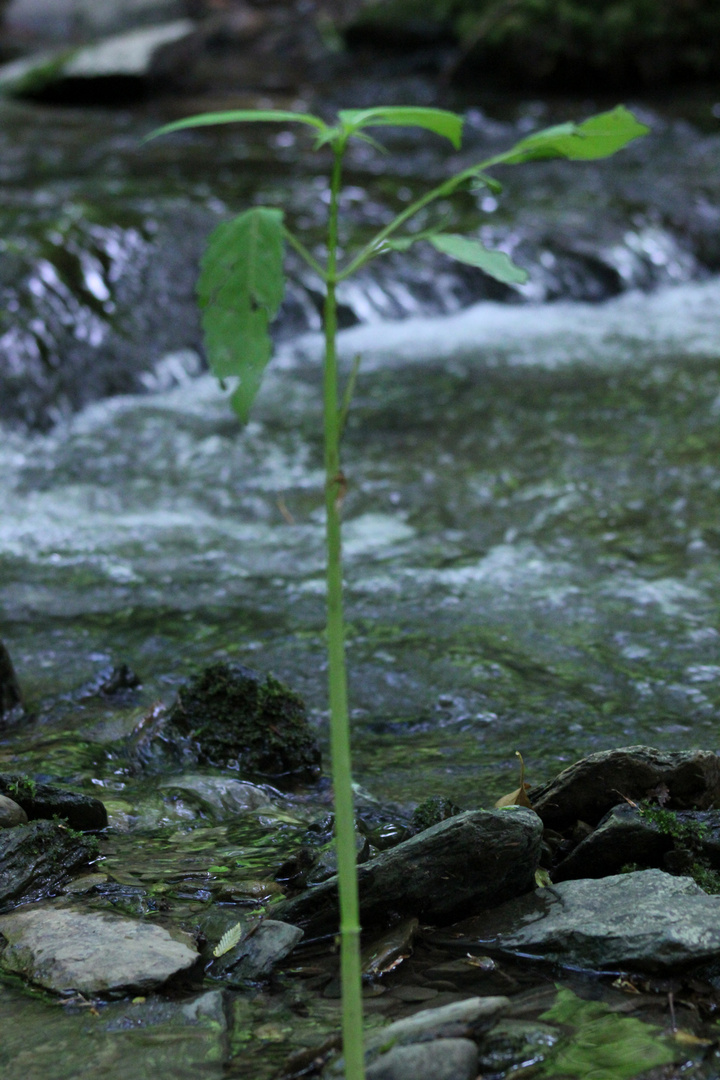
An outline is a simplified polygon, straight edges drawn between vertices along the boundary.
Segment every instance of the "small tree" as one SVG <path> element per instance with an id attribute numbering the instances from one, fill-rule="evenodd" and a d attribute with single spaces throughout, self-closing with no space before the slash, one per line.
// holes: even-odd
<path id="1" fill-rule="evenodd" d="M 360 933 L 344 632 L 341 541 L 341 510 L 346 484 L 340 457 L 340 442 L 357 372 L 355 367 L 340 395 L 337 359 L 337 286 L 369 262 L 391 250 L 403 252 L 416 242 L 426 241 L 443 254 L 480 269 L 502 283 L 521 284 L 528 275 L 503 252 L 488 249 L 479 240 L 441 231 L 440 225 L 420 232 L 401 233 L 402 227 L 427 206 L 470 185 L 501 192 L 501 185 L 486 174 L 492 166 L 552 158 L 587 160 L 608 157 L 648 130 L 623 105 L 578 124 L 566 123 L 530 135 L 505 152 L 460 171 L 416 200 L 340 266 L 338 260 L 338 225 L 343 159 L 349 140 L 356 138 L 375 143 L 364 129 L 384 126 L 425 128 L 460 148 L 463 118 L 446 110 L 416 107 L 386 107 L 340 111 L 334 126 L 311 114 L 272 110 L 244 110 L 197 115 L 165 126 L 152 133 L 150 138 L 187 128 L 238 122 L 300 123 L 316 131 L 315 150 L 329 145 L 333 158 L 324 266 L 284 224 L 282 209 L 255 206 L 214 229 L 202 260 L 197 292 L 202 312 L 206 351 L 211 370 L 221 380 L 236 379 L 229 401 L 243 423 L 247 419 L 273 349 L 267 328 L 278 312 L 284 291 L 283 250 L 286 241 L 325 283 L 323 321 L 325 344 L 323 387 L 326 528 L 327 628 L 331 750 L 340 907 L 343 1044 L 347 1080 L 364 1080 L 360 954 Z"/>

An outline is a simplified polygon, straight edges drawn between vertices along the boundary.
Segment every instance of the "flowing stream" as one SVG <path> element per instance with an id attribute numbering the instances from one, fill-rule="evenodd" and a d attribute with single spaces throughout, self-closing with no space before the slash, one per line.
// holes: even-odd
<path id="1" fill-rule="evenodd" d="M 451 274 L 421 255 L 403 271 L 398 261 L 347 290 L 340 347 L 345 371 L 359 353 L 360 374 L 344 444 L 348 647 L 356 777 L 368 800 L 404 809 L 433 793 L 466 807 L 486 806 L 517 785 L 516 749 L 523 753 L 530 782 L 541 782 L 586 753 L 625 744 L 715 749 L 720 688 L 720 300 L 718 211 L 720 135 L 646 109 L 656 128 L 653 145 L 596 167 L 546 165 L 511 176 L 501 208 L 461 202 L 455 224 L 488 218 L 487 231 L 537 271 L 526 291 L 494 298 L 477 277 Z M 107 868 L 131 882 L 164 881 L 170 896 L 180 868 L 222 862 L 214 849 L 245 851 L 245 875 L 273 875 L 296 830 L 328 805 L 326 787 L 298 796 L 284 819 L 255 821 L 242 836 L 181 808 L 157 787 L 130 776 L 115 748 L 153 702 L 171 700 L 179 684 L 207 663 L 226 658 L 279 676 L 305 696 L 326 747 L 320 343 L 312 283 L 294 267 L 276 354 L 249 424 L 241 430 L 216 383 L 202 371 L 191 293 L 192 261 L 206 228 L 250 195 L 289 197 L 292 218 L 317 230 L 325 183 L 294 164 L 294 136 L 275 136 L 283 168 L 268 178 L 266 149 L 242 136 L 188 136 L 183 146 L 155 148 L 147 165 L 137 156 L 136 139 L 153 125 L 147 118 L 62 111 L 54 117 L 3 104 L 5 156 L 3 296 L 8 310 L 2 364 L 7 387 L 0 453 L 0 608 L 3 632 L 36 722 L 0 742 L 0 767 L 70 784 L 103 797 L 112 815 Z M 404 175 L 391 181 L 365 147 L 351 160 L 348 208 L 362 231 L 444 167 L 441 153 L 414 138 L 394 142 Z M 520 104 L 492 121 L 489 110 L 470 112 L 471 147 L 459 162 L 555 119 L 552 106 Z M 121 662 L 138 672 L 143 687 L 115 707 L 87 689 L 102 668 Z M 50 1008 L 3 988 L 0 1003 L 7 1024 L 45 1024 Z M 48 1059 L 14 1047 L 7 1078 L 41 1076 Z M 216 173 L 199 178 L 210 141 L 223 149 Z M 189 1061 L 187 1075 L 221 1076 L 222 1065 Z M 108 1078 L 121 1080 L 124 1051 L 114 1044 Z M 210 894 L 197 888 L 184 912 L 200 909 Z M 132 1061 L 134 1078 L 146 1075 L 146 1048 Z M 60 358 L 66 345 L 73 376 L 64 377 Z"/>

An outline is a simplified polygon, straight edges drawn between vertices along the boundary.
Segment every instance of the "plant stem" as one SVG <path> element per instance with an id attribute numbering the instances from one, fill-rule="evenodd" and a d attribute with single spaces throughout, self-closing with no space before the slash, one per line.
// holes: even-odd
<path id="1" fill-rule="evenodd" d="M 343 1049 L 346 1080 L 364 1080 L 364 1060 L 360 954 L 360 932 L 346 670 L 342 586 L 341 521 L 340 512 L 346 484 L 339 463 L 340 422 L 336 344 L 337 321 L 336 298 L 338 200 L 340 188 L 342 160 L 345 140 L 335 143 L 328 231 L 328 253 L 324 315 L 325 350 L 324 373 L 324 428 L 325 432 L 327 583 L 327 623 L 331 751 L 339 886 Z"/>

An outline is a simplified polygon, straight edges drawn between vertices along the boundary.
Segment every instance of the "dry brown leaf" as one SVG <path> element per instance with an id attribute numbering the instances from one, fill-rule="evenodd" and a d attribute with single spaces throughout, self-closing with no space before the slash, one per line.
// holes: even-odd
<path id="1" fill-rule="evenodd" d="M 526 793 L 532 786 L 525 782 L 525 768 L 523 758 L 519 751 L 515 751 L 516 755 L 520 760 L 521 773 L 520 774 L 520 787 L 509 794 L 498 799 L 493 806 L 496 808 L 503 808 L 508 806 L 517 805 L 532 809 L 532 805 Z"/>

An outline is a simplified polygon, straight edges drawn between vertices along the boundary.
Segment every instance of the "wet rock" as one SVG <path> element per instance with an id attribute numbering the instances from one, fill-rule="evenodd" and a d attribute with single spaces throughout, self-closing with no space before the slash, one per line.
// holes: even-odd
<path id="1" fill-rule="evenodd" d="M 28 823 L 28 817 L 24 810 L 13 800 L 5 796 L 0 795 L 0 829 L 12 828 L 19 825 Z"/>
<path id="2" fill-rule="evenodd" d="M 266 978 L 270 975 L 274 967 L 285 958 L 303 937 L 303 930 L 287 923 L 269 919 L 264 919 L 257 924 L 248 922 L 238 943 L 222 955 L 214 958 L 207 972 L 210 977 L 222 979 L 229 985 L 241 985 L 249 981 L 255 981 Z"/>
<path id="3" fill-rule="evenodd" d="M 415 917 L 398 924 L 362 950 L 361 959 L 361 974 L 364 981 L 372 981 L 397 968 L 400 963 L 412 954 L 412 943 L 419 929 L 419 922 Z"/>
<path id="4" fill-rule="evenodd" d="M 688 877 L 674 877 L 660 870 L 652 869 L 596 879 L 569 880 L 506 903 L 498 908 L 457 925 L 454 929 L 470 947 L 545 960 L 565 966 L 600 970 L 627 968 L 654 973 L 681 968 L 720 956 L 720 898 L 708 895 Z"/>
<path id="5" fill-rule="evenodd" d="M 61 825 L 48 821 L 36 821 L 9 829 L 0 830 L 0 911 L 5 911 L 17 904 L 36 900 L 56 894 L 73 874 L 87 866 L 97 855 L 97 845 L 94 838 L 79 836 Z"/>
<path id="6" fill-rule="evenodd" d="M 196 744 L 201 760 L 224 767 L 238 768 L 243 776 L 261 776 L 277 780 L 292 777 L 315 778 L 319 773 L 321 758 L 319 747 L 308 721 L 305 706 L 301 698 L 268 673 L 264 681 L 252 670 L 239 666 L 216 664 L 207 668 L 180 691 L 168 717 L 169 725 Z"/>
<path id="7" fill-rule="evenodd" d="M 21 719 L 24 713 L 21 691 L 13 666 L 9 652 L 2 642 L 0 642 L 0 730 L 14 725 Z"/>
<path id="8" fill-rule="evenodd" d="M 190 19 L 180 19 L 163 25 L 136 29 L 108 37 L 98 43 L 70 49 L 63 48 L 14 61 L 0 68 L 0 93 L 16 96 L 66 97 L 83 89 L 86 94 L 91 84 L 97 90 L 105 81 L 108 89 L 120 80 L 127 82 L 150 83 L 182 73 L 194 53 L 196 45 L 196 26 Z"/>
<path id="9" fill-rule="evenodd" d="M 45 903 L 0 917 L 0 933 L 6 942 L 0 956 L 0 967 L 52 991 L 61 992 L 73 989 L 85 995 L 115 994 L 132 990 L 139 992 L 150 991 L 196 963 L 198 954 L 190 937 L 173 937 L 169 931 L 155 923 Z"/>
<path id="10" fill-rule="evenodd" d="M 391 924 L 403 918 L 415 916 L 427 922 L 444 924 L 528 891 L 533 887 L 542 838 L 542 823 L 532 811 L 519 807 L 490 811 L 468 811 L 436 825 L 358 867 L 361 918 L 364 926 Z M 273 914 L 305 927 L 313 935 L 338 926 L 337 878 L 333 878 L 276 907 Z"/>
<path id="11" fill-rule="evenodd" d="M 216 776 L 188 773 L 180 776 L 172 777 L 159 785 L 159 789 L 170 798 L 177 798 L 195 807 L 201 812 L 219 821 L 243 812 L 255 810 L 261 807 L 272 807 L 272 801 L 268 793 L 261 787 L 232 777 Z"/>
<path id="12" fill-rule="evenodd" d="M 580 878 L 600 878 L 617 874 L 625 864 L 638 863 L 646 867 L 659 866 L 663 856 L 672 846 L 672 838 L 664 835 L 641 816 L 637 809 L 626 804 L 614 807 L 601 821 L 597 828 L 576 847 L 551 873 L 554 882 Z"/>
<path id="13" fill-rule="evenodd" d="M 709 751 L 667 752 L 644 746 L 631 746 L 594 754 L 577 762 L 562 772 L 550 783 L 529 792 L 530 802 L 546 827 L 561 830 L 572 827 L 578 819 L 595 826 L 612 807 L 629 799 L 636 802 L 652 796 L 659 789 L 667 789 L 667 806 L 672 809 L 706 809 L 720 804 L 720 757 Z"/>
<path id="14" fill-rule="evenodd" d="M 638 808 L 625 804 L 613 808 L 600 823 L 551 873 L 554 882 L 585 877 L 598 878 L 617 873 L 627 864 L 635 864 L 635 868 L 662 868 L 674 873 L 703 873 L 720 868 L 720 810 L 696 811 L 670 811 L 654 806 Z M 707 880 L 697 880 L 709 892 Z"/>
<path id="15" fill-rule="evenodd" d="M 103 803 L 94 797 L 64 790 L 55 786 L 37 782 L 22 775 L 0 773 L 0 794 L 10 797 L 22 807 L 30 821 L 38 819 L 51 819 L 56 816 L 65 820 L 72 829 L 84 831 L 106 828 L 108 822 L 106 809 Z"/>
<path id="16" fill-rule="evenodd" d="M 509 1006 L 509 998 L 502 996 L 490 997 L 472 997 L 437 1008 L 423 1010 L 410 1017 L 373 1031 L 365 1037 L 365 1056 L 368 1076 L 377 1079 L 386 1077 L 394 1079 L 411 1075 L 405 1071 L 382 1071 L 394 1051 L 422 1046 L 438 1046 L 447 1051 L 447 1043 L 470 1041 L 486 1031 Z M 402 1070 L 413 1061 L 417 1068 L 425 1067 L 423 1063 L 431 1061 L 440 1071 L 436 1072 L 422 1071 L 414 1074 L 415 1080 L 422 1076 L 424 1080 L 436 1080 L 441 1077 L 452 1080 L 456 1077 L 475 1076 L 477 1071 L 470 1073 L 442 1073 L 442 1053 L 435 1051 L 428 1058 L 418 1055 L 392 1057 L 388 1068 Z M 334 1080 L 343 1076 L 344 1063 L 341 1057 L 327 1065 L 323 1073 L 324 1080 Z M 468 1052 L 457 1051 L 452 1057 L 460 1070 L 465 1062 L 469 1067 L 470 1057 Z M 473 1061 L 477 1065 L 477 1051 L 473 1043 L 475 1054 Z"/>

